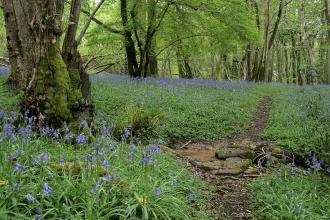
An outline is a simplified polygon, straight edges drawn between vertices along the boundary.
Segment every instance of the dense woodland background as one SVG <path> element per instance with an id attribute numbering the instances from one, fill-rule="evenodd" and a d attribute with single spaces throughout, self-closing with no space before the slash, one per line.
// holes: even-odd
<path id="1" fill-rule="evenodd" d="M 136 77 L 152 76 L 213 79 L 271 81 L 298 84 L 330 83 L 330 40 L 328 0 L 173 0 L 140 0 L 134 1 L 120 0 L 105 1 L 93 0 L 83 0 L 79 25 L 79 32 L 85 28 L 92 14 L 96 12 L 85 35 L 78 36 L 79 51 L 82 55 L 85 68 L 91 73 L 107 72 L 126 73 Z M 0 30 L 0 57 L 8 57 L 6 46 L 5 20 L 1 19 Z M 65 1 L 64 22 L 64 27 L 68 26 L 69 22 L 70 2 Z"/>

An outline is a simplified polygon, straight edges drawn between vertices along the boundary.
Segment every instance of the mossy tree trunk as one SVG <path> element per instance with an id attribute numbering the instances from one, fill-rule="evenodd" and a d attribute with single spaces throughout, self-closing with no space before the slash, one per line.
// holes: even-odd
<path id="1" fill-rule="evenodd" d="M 64 6 L 64 1 L 60 0 L 37 0 L 25 1 L 3 0 L 4 13 L 11 67 L 12 71 L 9 80 L 12 89 L 23 92 L 22 109 L 24 111 L 29 110 L 30 114 L 37 116 L 40 125 L 48 124 L 57 127 L 61 126 L 65 122 L 72 122 L 76 120 L 91 120 L 93 113 L 89 77 L 83 70 L 80 56 L 74 38 L 76 30 L 72 31 L 72 27 L 68 27 L 68 32 L 71 30 L 73 34 L 73 38 L 68 37 L 69 33 L 66 34 L 64 52 L 61 51 L 60 40 L 63 33 L 62 21 Z M 72 5 L 71 18 L 76 12 L 75 19 L 79 18 L 80 0 L 72 0 Z"/>

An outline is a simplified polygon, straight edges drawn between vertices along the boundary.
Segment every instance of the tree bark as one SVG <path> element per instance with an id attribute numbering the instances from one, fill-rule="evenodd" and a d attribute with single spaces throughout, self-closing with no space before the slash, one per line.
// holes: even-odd
<path id="1" fill-rule="evenodd" d="M 330 21 L 329 8 L 329 4 L 328 0 L 324 0 L 324 9 L 325 21 L 327 33 L 326 37 L 327 47 L 327 52 L 326 69 L 326 83 L 329 84 L 330 84 Z"/>
<path id="2" fill-rule="evenodd" d="M 10 56 L 10 60 L 12 71 L 9 82 L 13 89 L 24 91 L 24 97 L 21 104 L 23 111 L 29 110 L 30 114 L 38 117 L 40 126 L 46 124 L 58 127 L 62 125 L 64 121 L 68 122 L 72 122 L 78 119 L 77 115 L 81 116 L 85 109 L 81 108 L 83 101 L 86 105 L 86 99 L 91 102 L 89 75 L 86 74 L 84 79 L 80 77 L 80 69 L 76 70 L 75 74 L 72 74 L 70 64 L 79 66 L 82 64 L 73 59 L 71 63 L 68 62 L 68 55 L 72 52 L 72 48 L 76 49 L 72 35 L 73 31 L 67 34 L 65 44 L 70 46 L 65 47 L 65 58 L 63 58 L 60 48 L 60 38 L 63 32 L 62 23 L 64 5 L 64 1 L 60 0 L 50 0 L 46 1 L 38 0 L 27 1 L 3 0 L 7 37 L 8 35 L 8 49 Z M 81 2 L 77 0 L 73 0 L 71 4 L 77 8 Z M 83 91 L 82 81 L 89 85 L 89 90 Z M 87 115 L 92 117 L 92 109 L 89 110 Z"/>
<path id="3" fill-rule="evenodd" d="M 127 0 L 122 0 L 120 1 L 121 5 L 121 13 L 122 23 L 124 30 L 124 43 L 126 52 L 127 60 L 128 72 L 131 77 L 140 77 L 141 75 L 139 70 L 139 66 L 137 61 L 136 56 L 135 44 L 132 37 L 133 34 L 129 26 L 128 19 L 128 17 Z"/>

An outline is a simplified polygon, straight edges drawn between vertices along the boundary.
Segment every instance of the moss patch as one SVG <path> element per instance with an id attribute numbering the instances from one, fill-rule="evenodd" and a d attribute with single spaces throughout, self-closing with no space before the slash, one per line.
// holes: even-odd
<path id="1" fill-rule="evenodd" d="M 70 111 L 69 104 L 68 95 L 70 92 L 70 80 L 66 65 L 62 58 L 59 48 L 55 45 L 52 45 L 48 51 L 47 57 L 41 57 L 40 61 L 37 68 L 37 74 L 36 93 L 39 98 L 45 99 L 44 107 L 43 112 L 49 118 L 56 121 L 59 120 L 69 121 L 72 120 L 72 115 Z"/>

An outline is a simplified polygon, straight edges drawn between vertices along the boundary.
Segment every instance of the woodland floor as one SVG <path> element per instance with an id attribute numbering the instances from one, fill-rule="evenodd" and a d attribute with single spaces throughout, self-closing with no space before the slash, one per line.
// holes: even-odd
<path id="1" fill-rule="evenodd" d="M 252 218 L 251 202 L 251 195 L 248 188 L 248 183 L 255 178 L 263 175 L 256 165 L 251 164 L 240 170 L 236 167 L 236 161 L 244 160 L 248 159 L 244 154 L 240 155 L 240 153 L 221 160 L 216 158 L 216 152 L 220 149 L 239 149 L 239 151 L 249 150 L 253 146 L 254 155 L 248 158 L 255 163 L 259 149 L 271 147 L 272 143 L 260 139 L 259 134 L 264 128 L 267 121 L 272 100 L 268 95 L 261 100 L 258 106 L 256 115 L 248 129 L 243 133 L 231 138 L 212 143 L 189 143 L 175 146 L 177 152 L 183 159 L 189 168 L 200 173 L 203 179 L 209 183 L 209 192 L 212 192 L 211 200 L 209 203 L 209 211 L 215 215 L 215 219 L 223 219 L 244 220 Z M 234 161 L 229 164 L 228 161 Z"/>

